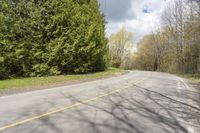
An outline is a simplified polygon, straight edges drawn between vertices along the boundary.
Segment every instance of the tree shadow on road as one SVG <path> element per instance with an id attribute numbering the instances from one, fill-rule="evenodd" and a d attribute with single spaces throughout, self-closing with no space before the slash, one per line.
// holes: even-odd
<path id="1" fill-rule="evenodd" d="M 200 108 L 191 104 L 186 102 L 180 101 L 169 96 L 137 85 L 133 85 L 134 87 L 134 93 L 129 90 L 114 94 L 103 98 L 99 101 L 95 103 L 90 104 L 86 103 L 84 107 L 73 109 L 73 115 L 70 116 L 73 121 L 78 121 L 81 126 L 83 122 L 86 126 L 83 132 L 88 132 L 105 133 L 103 132 L 116 133 L 152 133 L 156 132 L 161 133 L 186 133 L 191 131 L 189 130 L 194 130 L 194 132 L 200 131 Z M 187 95 L 187 98 L 183 95 L 185 99 L 186 98 L 195 102 L 199 102 L 191 96 Z M 73 97 L 70 97 L 78 102 L 82 102 Z M 70 118 L 66 115 L 64 115 L 63 118 Z M 83 127 L 79 126 L 77 127 Z"/>
<path id="2" fill-rule="evenodd" d="M 191 129 L 196 132 L 200 131 L 200 108 L 196 104 L 200 102 L 196 95 L 200 95 L 195 92 L 183 91 L 183 95 L 174 94 L 172 97 L 166 94 L 154 91 L 150 88 L 146 88 L 133 84 L 132 86 L 122 91 L 103 97 L 91 102 L 82 102 L 82 99 L 78 99 L 77 97 L 68 95 L 61 93 L 62 97 L 69 100 L 72 105 L 78 103 L 82 103 L 82 105 L 68 110 L 64 110 L 55 114 L 38 119 L 27 124 L 31 125 L 29 129 L 24 130 L 23 125 L 18 126 L 26 133 L 42 133 L 46 132 L 51 133 L 64 133 L 68 132 L 85 133 L 188 133 Z M 31 110 L 27 110 L 21 114 L 22 116 L 26 115 L 35 114 L 43 114 L 45 110 L 40 110 L 36 107 L 35 109 Z M 47 97 L 47 99 L 43 99 L 51 106 L 57 108 L 57 106 L 54 102 L 50 102 Z M 190 104 L 188 101 L 192 101 L 194 104 Z M 43 106 L 39 104 L 35 106 Z M 186 99 L 184 100 L 178 100 L 181 99 Z"/>

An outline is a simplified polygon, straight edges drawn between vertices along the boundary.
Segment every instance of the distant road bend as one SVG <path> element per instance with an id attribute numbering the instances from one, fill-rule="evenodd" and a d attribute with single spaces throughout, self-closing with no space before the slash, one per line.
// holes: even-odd
<path id="1" fill-rule="evenodd" d="M 200 101 L 200 93 L 191 87 L 182 79 L 174 75 L 157 72 L 132 71 L 127 74 L 120 76 L 93 81 L 72 85 L 36 91 L 1 97 L 0 98 L 0 133 L 66 133 L 70 132 L 79 133 L 200 133 L 200 109 L 199 105 Z"/>

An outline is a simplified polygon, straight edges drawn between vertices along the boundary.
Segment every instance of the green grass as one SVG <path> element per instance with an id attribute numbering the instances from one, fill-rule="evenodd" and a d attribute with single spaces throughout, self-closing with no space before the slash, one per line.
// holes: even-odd
<path id="1" fill-rule="evenodd" d="M 94 73 L 90 74 L 71 75 L 64 75 L 56 76 L 42 77 L 24 78 L 13 79 L 5 80 L 0 80 L 0 91 L 10 89 L 14 89 L 29 88 L 40 87 L 48 85 L 60 84 L 64 83 L 68 83 L 76 81 L 80 81 L 94 79 L 106 77 L 113 76 L 117 74 L 120 74 L 125 72 L 125 70 L 117 69 L 113 68 L 109 68 L 107 71 Z"/>
<path id="2" fill-rule="evenodd" d="M 182 77 L 190 80 L 197 83 L 200 83 L 200 74 L 177 74 Z"/>

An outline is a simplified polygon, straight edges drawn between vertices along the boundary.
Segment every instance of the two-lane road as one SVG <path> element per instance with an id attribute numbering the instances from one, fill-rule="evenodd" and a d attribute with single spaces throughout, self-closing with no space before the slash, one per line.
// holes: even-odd
<path id="1" fill-rule="evenodd" d="M 104 79 L 72 85 L 25 93 L 1 97 L 0 98 L 0 132 L 11 133 L 66 133 L 70 132 L 79 133 L 160 133 L 200 133 L 200 107 L 198 106 L 200 102 L 200 93 L 186 84 L 184 80 L 176 76 L 164 73 L 154 72 L 133 71 L 127 74 L 117 77 Z"/>

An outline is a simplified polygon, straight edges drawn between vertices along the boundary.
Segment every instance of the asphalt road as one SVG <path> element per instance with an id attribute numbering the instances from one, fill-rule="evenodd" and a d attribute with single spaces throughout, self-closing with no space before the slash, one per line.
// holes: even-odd
<path id="1" fill-rule="evenodd" d="M 36 91 L 1 97 L 0 98 L 0 132 L 7 133 L 66 133 L 70 132 L 79 133 L 200 133 L 200 109 L 199 105 L 200 101 L 200 93 L 190 86 L 182 79 L 176 76 L 170 74 L 154 72 L 133 71 L 128 74 L 117 77 L 104 79 L 72 85 Z"/>

